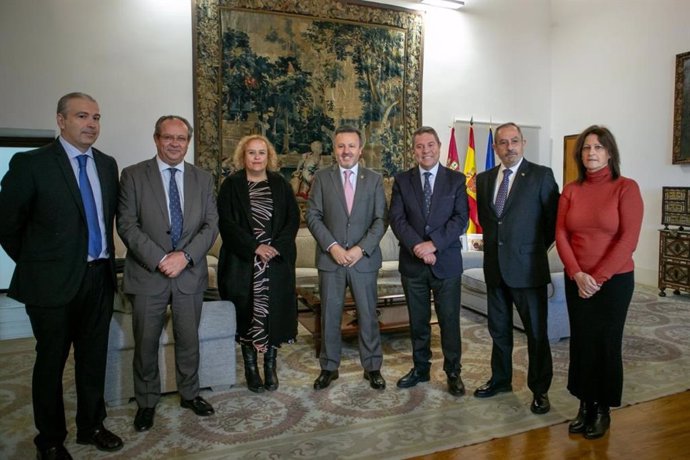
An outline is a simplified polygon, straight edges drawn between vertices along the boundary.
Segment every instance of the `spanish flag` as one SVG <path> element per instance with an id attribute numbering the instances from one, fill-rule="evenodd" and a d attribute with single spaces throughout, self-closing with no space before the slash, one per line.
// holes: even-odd
<path id="1" fill-rule="evenodd" d="M 468 146 L 465 159 L 464 172 L 466 178 L 466 182 L 469 210 L 469 218 L 467 234 L 481 234 L 482 230 L 478 220 L 476 185 L 476 175 L 477 173 L 475 157 L 475 146 L 472 120 L 470 122 Z"/>

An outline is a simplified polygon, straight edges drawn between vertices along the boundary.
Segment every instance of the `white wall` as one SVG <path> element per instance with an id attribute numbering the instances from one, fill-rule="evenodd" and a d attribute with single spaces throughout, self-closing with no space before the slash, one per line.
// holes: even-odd
<path id="1" fill-rule="evenodd" d="M 671 165 L 675 54 L 690 51 L 690 2 L 682 0 L 657 0 L 653 2 L 642 0 L 552 0 L 552 49 L 551 126 L 554 142 L 553 168 L 558 177 L 562 177 L 562 140 L 564 135 L 576 134 L 592 124 L 603 124 L 609 127 L 616 137 L 621 154 L 621 169 L 623 174 L 636 180 L 640 186 L 645 204 L 645 213 L 640 241 L 635 256 L 637 281 L 652 285 L 657 285 L 658 263 L 658 231 L 661 220 L 661 185 L 690 186 L 690 166 Z"/>
<path id="2" fill-rule="evenodd" d="M 121 168 L 156 155 L 152 136 L 155 122 L 160 115 L 175 113 L 193 120 L 191 1 L 185 0 L 2 0 L 0 26 L 0 128 L 56 129 L 55 112 L 58 97 L 72 91 L 82 91 L 90 94 L 98 100 L 102 115 L 101 134 L 95 146 L 116 157 Z M 186 158 L 191 161 L 193 157 L 192 148 Z"/>
<path id="3" fill-rule="evenodd" d="M 475 120 L 501 122 L 512 121 L 541 127 L 540 158 L 530 156 L 529 147 L 526 151 L 526 158 L 539 163 L 549 164 L 550 156 L 550 28 L 548 0 L 467 0 L 465 8 L 455 11 L 435 8 L 427 10 L 425 27 L 423 102 L 423 123 L 436 128 L 444 145 L 442 154 L 445 158 L 451 125 L 455 117 L 468 120 L 473 116 Z M 467 132 L 456 132 L 457 143 L 466 145 Z M 483 152 L 486 147 L 486 139 L 475 138 L 477 149 Z M 459 152 L 463 163 L 464 149 Z"/>
<path id="4" fill-rule="evenodd" d="M 637 255 L 638 281 L 656 285 L 658 235 L 661 185 L 690 185 L 690 167 L 671 166 L 674 54 L 690 50 L 690 2 L 677 0 L 468 0 L 461 11 L 430 9 L 426 15 L 423 94 L 423 122 L 438 129 L 445 154 L 453 118 L 518 122 L 541 126 L 540 157 L 528 159 L 552 166 L 558 179 L 562 173 L 562 136 L 576 133 L 592 123 L 605 123 L 615 132 L 623 154 L 623 173 L 639 181 L 646 206 L 644 227 Z M 103 114 L 102 133 L 96 146 L 118 158 L 120 168 L 155 155 L 151 137 L 155 120 L 160 114 L 176 113 L 193 118 L 191 1 L 185 0 L 2 0 L 0 19 L 0 128 L 55 129 L 55 105 L 60 95 L 78 89 L 97 97 Z M 478 151 L 485 149 L 485 139 L 476 139 Z"/>

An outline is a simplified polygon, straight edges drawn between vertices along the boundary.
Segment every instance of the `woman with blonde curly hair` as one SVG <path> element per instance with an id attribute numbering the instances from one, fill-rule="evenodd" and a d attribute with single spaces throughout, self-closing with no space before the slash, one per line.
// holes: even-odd
<path id="1" fill-rule="evenodd" d="M 291 187 L 278 171 L 278 162 L 274 147 L 266 137 L 259 135 L 248 135 L 240 140 L 233 157 L 237 171 L 224 180 L 218 195 L 219 227 L 223 242 L 218 269 L 218 284 L 221 297 L 234 302 L 237 316 L 237 340 L 241 346 L 248 389 L 254 392 L 272 391 L 277 389 L 279 384 L 276 367 L 277 349 L 284 343 L 294 342 L 297 334 L 297 311 L 295 289 L 296 234 L 299 227 L 299 210 Z M 257 352 L 264 354 L 264 382 L 258 370 Z"/>

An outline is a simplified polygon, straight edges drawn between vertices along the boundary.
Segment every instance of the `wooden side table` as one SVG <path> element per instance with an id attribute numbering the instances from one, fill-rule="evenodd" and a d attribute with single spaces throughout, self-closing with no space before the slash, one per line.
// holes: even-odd
<path id="1" fill-rule="evenodd" d="M 670 288 L 674 289 L 673 293 L 678 295 L 683 291 L 690 292 L 690 232 L 686 231 L 669 229 L 660 229 L 659 258 L 659 271 L 658 280 L 659 296 L 666 296 L 665 289 Z"/>

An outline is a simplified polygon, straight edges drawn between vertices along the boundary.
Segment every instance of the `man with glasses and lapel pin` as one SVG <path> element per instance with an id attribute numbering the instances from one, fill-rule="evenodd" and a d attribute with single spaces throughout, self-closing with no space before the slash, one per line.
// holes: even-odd
<path id="1" fill-rule="evenodd" d="M 473 392 L 476 398 L 492 397 L 499 393 L 512 391 L 513 309 L 514 304 L 522 321 L 528 341 L 528 368 L 527 383 L 534 396 L 530 408 L 534 414 L 546 414 L 550 409 L 548 394 L 553 375 L 551 354 L 547 331 L 547 286 L 550 280 L 547 250 L 554 240 L 559 191 L 551 169 L 528 161 L 523 157 L 526 142 L 519 127 L 514 123 L 505 123 L 495 129 L 494 150 L 501 161 L 499 165 L 477 175 L 477 198 L 479 222 L 483 230 L 484 254 L 483 264 L 488 300 L 487 313 L 489 330 L 493 343 L 491 358 L 492 378 Z"/>

